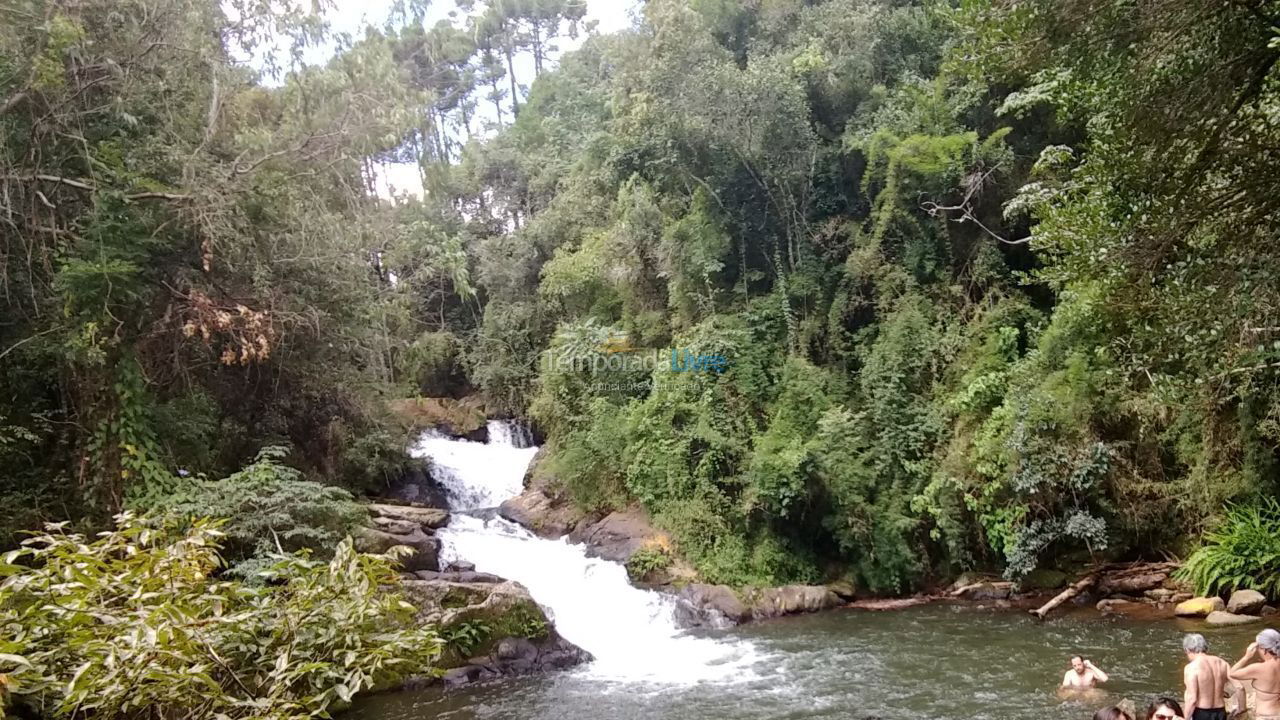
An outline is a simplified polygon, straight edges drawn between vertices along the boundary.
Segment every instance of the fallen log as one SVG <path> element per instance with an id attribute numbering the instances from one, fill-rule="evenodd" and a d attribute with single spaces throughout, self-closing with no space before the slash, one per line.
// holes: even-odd
<path id="1" fill-rule="evenodd" d="M 1095 571 L 1070 586 L 1038 608 L 1029 612 L 1039 619 L 1043 619 L 1049 612 L 1086 590 L 1090 589 L 1098 582 L 1099 572 Z"/>

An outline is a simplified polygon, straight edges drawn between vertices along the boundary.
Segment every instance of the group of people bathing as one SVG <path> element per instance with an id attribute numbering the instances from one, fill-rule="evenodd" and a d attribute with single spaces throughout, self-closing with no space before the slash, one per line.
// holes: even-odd
<path id="1" fill-rule="evenodd" d="M 1224 700 L 1234 694 L 1237 704 L 1231 718 L 1238 717 L 1247 710 L 1245 689 L 1247 685 L 1256 692 L 1253 720 L 1280 720 L 1280 632 L 1272 628 L 1260 632 L 1234 665 L 1219 657 L 1209 654 L 1207 640 L 1201 634 L 1189 634 L 1184 637 L 1183 646 L 1187 661 L 1183 674 L 1185 690 L 1181 704 L 1174 698 L 1159 698 L 1148 707 L 1144 720 L 1229 720 Z M 1084 690 L 1108 681 L 1108 675 L 1080 655 L 1070 659 L 1072 667 L 1065 673 L 1062 684 L 1063 689 Z M 1094 714 L 1093 720 L 1136 720 L 1123 710 L 1114 706 L 1101 709 Z"/>

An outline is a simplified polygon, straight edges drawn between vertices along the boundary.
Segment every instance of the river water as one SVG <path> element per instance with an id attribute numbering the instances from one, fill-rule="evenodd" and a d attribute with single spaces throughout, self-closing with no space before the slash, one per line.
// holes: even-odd
<path id="1" fill-rule="evenodd" d="M 1207 629 L 1197 622 L 1131 620 L 1078 609 L 1041 623 L 1022 612 L 947 605 L 924 606 L 889 612 L 840 610 L 714 631 L 684 632 L 674 624 L 670 597 L 630 587 L 620 565 L 586 557 L 584 549 L 561 541 L 543 540 L 488 513 L 466 514 L 515 493 L 534 449 L 518 447 L 518 435 L 491 425 L 489 445 L 437 438 L 424 442 L 455 507 L 455 519 L 441 533 L 446 556 L 465 558 L 483 570 L 521 581 L 554 618 L 562 635 L 593 653 L 598 660 L 573 670 L 451 691 L 438 688 L 381 695 L 362 700 L 346 716 L 363 720 L 668 720 L 740 720 L 798 718 L 936 718 L 942 720 L 1085 719 L 1097 708 L 1126 698 L 1142 706 L 1155 695 L 1180 691 L 1181 633 L 1204 631 L 1213 650 L 1235 659 L 1258 628 Z M 1074 653 L 1082 653 L 1113 677 L 1104 693 L 1061 699 L 1054 690 Z"/>

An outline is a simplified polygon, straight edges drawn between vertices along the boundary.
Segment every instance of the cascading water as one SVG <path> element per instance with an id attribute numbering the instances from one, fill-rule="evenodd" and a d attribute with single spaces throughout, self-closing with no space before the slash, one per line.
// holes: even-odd
<path id="1" fill-rule="evenodd" d="M 584 546 L 536 537 L 522 527 L 487 513 L 465 513 L 494 507 L 521 492 L 523 477 L 537 447 L 515 447 L 521 435 L 505 422 L 490 421 L 488 444 L 431 435 L 424 436 L 414 449 L 415 455 L 431 457 L 434 477 L 445 487 L 454 514 L 449 525 L 439 531 L 446 559 L 465 559 L 481 570 L 522 583 L 539 603 L 549 610 L 561 635 L 593 654 L 595 660 L 580 671 L 607 680 L 687 684 L 702 681 L 739 681 L 754 678 L 751 667 L 760 659 L 752 643 L 691 636 L 680 629 L 674 619 L 675 602 L 667 595 L 632 587 L 621 564 L 588 557 Z"/>

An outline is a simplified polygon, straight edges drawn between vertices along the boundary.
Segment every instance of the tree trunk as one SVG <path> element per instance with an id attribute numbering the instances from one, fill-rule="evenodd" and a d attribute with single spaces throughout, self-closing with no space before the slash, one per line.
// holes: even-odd
<path id="1" fill-rule="evenodd" d="M 1098 574 L 1096 570 L 1066 589 L 1040 607 L 1030 612 L 1039 619 L 1043 619 L 1050 612 L 1062 604 L 1095 585 L 1098 579 Z"/>

